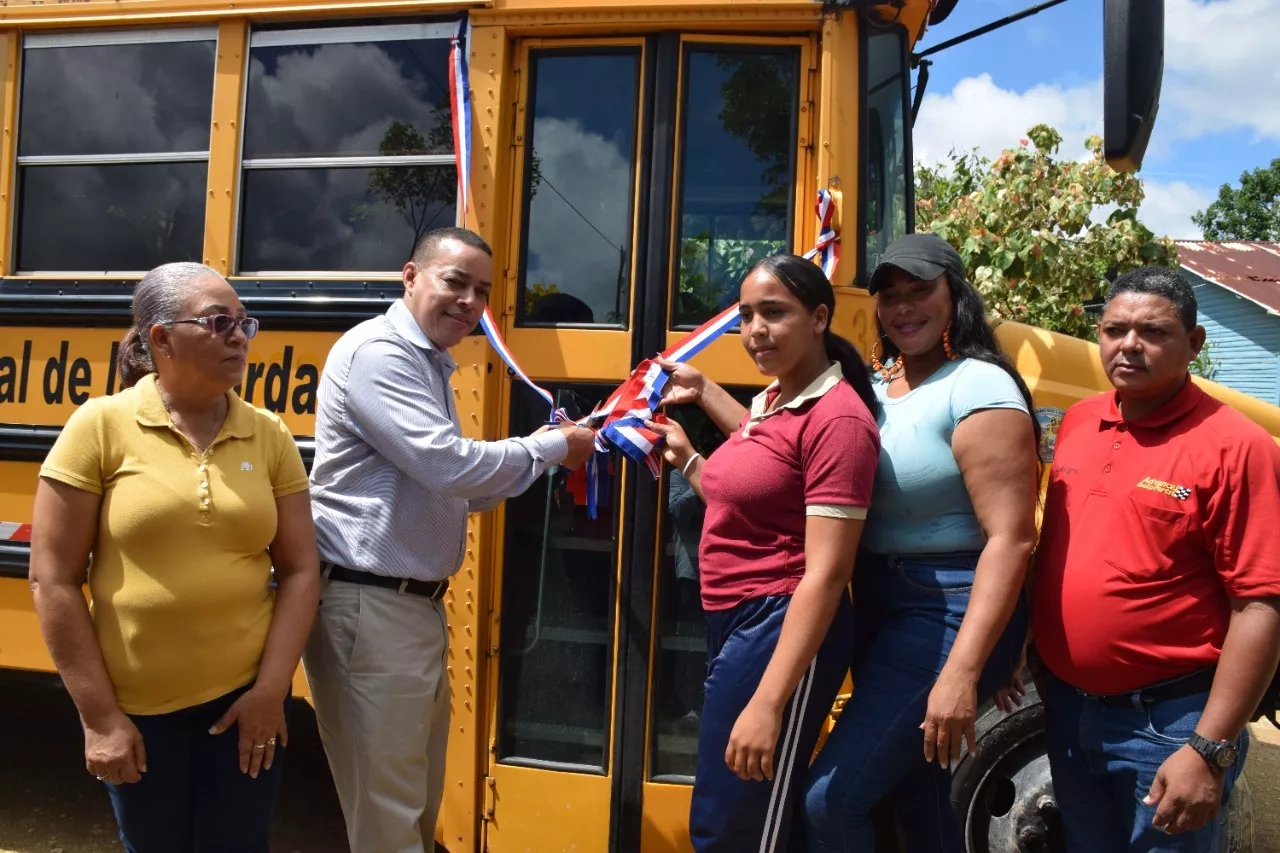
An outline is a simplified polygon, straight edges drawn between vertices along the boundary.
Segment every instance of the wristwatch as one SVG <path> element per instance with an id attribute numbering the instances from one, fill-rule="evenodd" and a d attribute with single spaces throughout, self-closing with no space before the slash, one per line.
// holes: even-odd
<path id="1" fill-rule="evenodd" d="M 1228 740 L 1218 741 L 1212 741 L 1193 731 L 1187 743 L 1215 770 L 1225 770 L 1234 766 L 1239 757 L 1239 750 L 1233 742 Z"/>

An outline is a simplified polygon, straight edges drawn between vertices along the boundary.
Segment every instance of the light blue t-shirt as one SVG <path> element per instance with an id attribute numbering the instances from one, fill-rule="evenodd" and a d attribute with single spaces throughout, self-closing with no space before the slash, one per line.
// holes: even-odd
<path id="1" fill-rule="evenodd" d="M 887 396 L 887 382 L 875 375 L 872 386 L 883 409 L 878 418 L 881 437 L 881 451 L 874 492 L 862 540 L 863 547 L 878 554 L 928 554 L 982 550 L 986 542 L 950 444 L 954 429 L 973 412 L 990 409 L 1016 409 L 1026 412 L 1028 408 L 1014 380 L 998 366 L 966 358 L 947 362 L 926 381 L 900 398 L 892 399 Z"/>

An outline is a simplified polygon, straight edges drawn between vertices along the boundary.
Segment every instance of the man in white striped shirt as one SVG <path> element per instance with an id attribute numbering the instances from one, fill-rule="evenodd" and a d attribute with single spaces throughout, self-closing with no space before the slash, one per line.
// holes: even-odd
<path id="1" fill-rule="evenodd" d="M 593 433 L 570 424 L 526 437 L 487 442 L 462 438 L 449 379 L 456 367 L 447 350 L 475 330 L 491 292 L 492 253 L 481 237 L 465 229 L 445 228 L 425 234 L 402 273 L 405 294 L 384 315 L 361 323 L 342 337 L 330 351 L 319 386 L 311 488 L 324 583 L 320 612 L 303 658 L 320 729 L 346 822 L 351 850 L 361 853 L 422 853 L 430 851 L 442 795 L 449 715 L 445 614 L 440 600 L 463 557 L 467 514 L 487 509 L 525 490 L 552 465 L 580 466 L 593 449 Z"/>

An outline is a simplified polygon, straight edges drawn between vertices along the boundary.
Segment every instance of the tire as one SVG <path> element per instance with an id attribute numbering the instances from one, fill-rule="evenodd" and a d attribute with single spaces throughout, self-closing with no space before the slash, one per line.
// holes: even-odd
<path id="1" fill-rule="evenodd" d="M 978 742 L 977 755 L 963 757 L 953 776 L 952 801 L 964 833 L 967 853 L 1065 853 L 1044 743 L 1044 709 L 1034 685 L 1027 677 L 1027 694 L 1013 714 L 1006 714 L 989 702 L 981 711 L 975 725 Z"/>
<path id="2" fill-rule="evenodd" d="M 1044 708 L 1028 674 L 1023 673 L 1028 692 L 1019 708 L 1007 715 L 989 702 L 980 712 L 975 727 L 978 740 L 977 755 L 963 757 L 953 776 L 952 801 L 964 834 L 967 853 L 1064 853 L 1065 847 L 1045 749 Z M 1252 853 L 1252 796 L 1245 774 L 1241 772 L 1227 807 L 1217 853 Z"/>

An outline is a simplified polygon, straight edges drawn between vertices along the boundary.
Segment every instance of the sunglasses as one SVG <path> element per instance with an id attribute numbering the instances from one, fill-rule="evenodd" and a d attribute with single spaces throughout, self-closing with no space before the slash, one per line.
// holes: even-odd
<path id="1" fill-rule="evenodd" d="M 175 320 L 165 325 L 180 324 L 198 324 L 207 327 L 213 334 L 229 338 L 237 325 L 248 340 L 255 337 L 259 329 L 259 321 L 254 318 L 238 318 L 225 314 L 216 314 L 202 317 Z"/>

